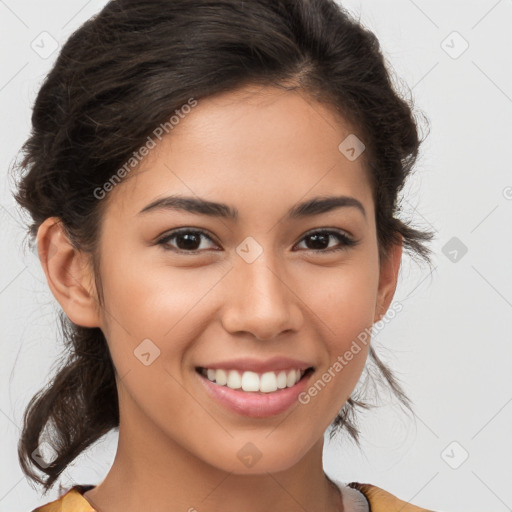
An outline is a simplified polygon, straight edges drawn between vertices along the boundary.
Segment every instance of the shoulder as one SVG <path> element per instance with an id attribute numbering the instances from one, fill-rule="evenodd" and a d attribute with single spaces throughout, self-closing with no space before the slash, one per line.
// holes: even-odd
<path id="1" fill-rule="evenodd" d="M 85 492 L 94 486 L 89 485 L 75 485 L 55 500 L 30 511 L 33 512 L 96 512 L 82 495 Z"/>
<path id="2" fill-rule="evenodd" d="M 388 492 L 372 484 L 355 482 L 350 482 L 346 487 L 360 491 L 368 501 L 369 507 L 369 512 L 433 512 L 428 509 L 423 508 L 402 500 Z"/>

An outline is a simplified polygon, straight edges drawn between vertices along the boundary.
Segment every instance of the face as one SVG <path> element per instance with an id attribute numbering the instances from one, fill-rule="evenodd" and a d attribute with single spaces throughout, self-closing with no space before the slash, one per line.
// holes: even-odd
<path id="1" fill-rule="evenodd" d="M 100 269 L 104 301 L 98 321 L 106 337 L 117 373 L 122 427 L 135 438 L 145 431 L 146 443 L 158 438 L 175 450 L 185 450 L 216 468 L 245 474 L 284 470 L 296 463 L 323 438 L 324 432 L 348 399 L 359 378 L 367 357 L 368 345 L 361 342 L 349 361 L 345 356 L 357 338 L 380 317 L 381 306 L 387 309 L 394 289 L 393 279 L 385 281 L 379 265 L 374 206 L 369 182 L 363 166 L 363 156 L 351 161 L 337 148 L 353 131 L 331 109 L 298 92 L 253 87 L 201 100 L 123 181 L 108 194 L 100 241 Z M 333 208 L 303 209 L 302 214 L 290 215 L 302 202 L 341 196 L 352 198 Z M 224 204 L 223 208 L 182 209 L 168 201 L 171 195 Z M 269 384 L 267 391 L 236 391 L 222 385 L 221 365 L 233 386 L 238 386 L 233 369 L 238 369 L 245 386 Z M 283 386 L 282 370 L 309 369 L 294 386 L 293 373 L 284 371 L 290 387 L 272 391 L 272 386 Z M 262 459 L 252 467 L 243 457 L 260 453 Z M 244 376 L 243 370 L 276 375 L 255 379 L 253 373 Z M 216 383 L 199 373 L 199 368 L 208 368 Z M 225 214 L 236 210 L 236 218 Z"/>

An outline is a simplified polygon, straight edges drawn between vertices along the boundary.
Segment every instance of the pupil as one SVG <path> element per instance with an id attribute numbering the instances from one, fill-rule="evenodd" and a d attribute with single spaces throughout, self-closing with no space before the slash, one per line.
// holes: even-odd
<path id="1" fill-rule="evenodd" d="M 307 237 L 311 240 L 318 242 L 319 239 L 323 239 L 324 242 L 327 241 L 327 246 L 328 244 L 328 236 L 323 234 L 314 234 Z M 324 248 L 326 247 L 325 242 L 324 244 L 320 243 L 320 247 L 314 244 L 313 242 L 313 249 L 317 249 Z"/>
<path id="2" fill-rule="evenodd" d="M 196 234 L 184 234 L 177 237 L 177 241 L 181 240 L 185 240 L 187 242 L 183 245 L 185 246 L 179 248 L 189 249 L 193 250 L 197 248 L 197 238 L 198 238 Z M 179 246 L 182 246 L 183 244 L 178 243 Z M 196 240 L 193 239 L 195 238 Z"/>

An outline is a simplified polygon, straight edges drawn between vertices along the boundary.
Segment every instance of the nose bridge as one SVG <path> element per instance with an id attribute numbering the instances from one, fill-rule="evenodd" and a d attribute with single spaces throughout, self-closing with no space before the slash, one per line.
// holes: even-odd
<path id="1" fill-rule="evenodd" d="M 273 251 L 269 248 L 258 247 L 253 240 L 245 240 L 237 250 L 238 256 L 235 260 L 231 278 L 234 282 L 228 294 L 228 304 L 224 319 L 225 327 L 232 332 L 241 331 L 250 332 L 259 339 L 270 338 L 276 336 L 282 331 L 298 327 L 294 323 L 297 319 L 297 306 L 293 300 L 294 295 L 291 291 L 282 270 L 283 266 L 274 255 Z"/>

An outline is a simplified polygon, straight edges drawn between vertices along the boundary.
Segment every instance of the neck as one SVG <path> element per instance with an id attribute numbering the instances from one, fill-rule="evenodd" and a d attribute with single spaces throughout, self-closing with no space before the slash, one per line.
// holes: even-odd
<path id="1" fill-rule="evenodd" d="M 135 422 L 125 423 L 121 420 L 117 453 L 111 469 L 105 479 L 93 489 L 83 495 L 98 512 L 133 512 L 143 510 L 154 512 L 186 511 L 191 512 L 233 512 L 241 510 L 245 512 L 275 512 L 285 510 L 289 512 L 341 512 L 343 508 L 339 490 L 325 475 L 322 464 L 323 438 L 316 442 L 297 464 L 285 470 L 274 472 L 265 471 L 259 474 L 238 474 L 224 471 L 207 463 L 171 440 L 157 428 Z"/>

